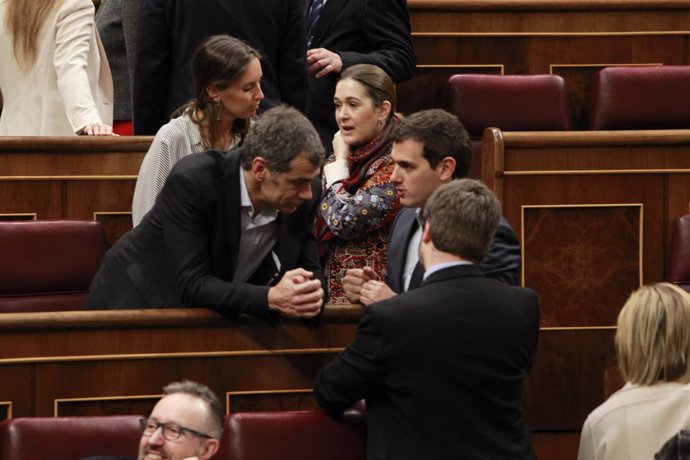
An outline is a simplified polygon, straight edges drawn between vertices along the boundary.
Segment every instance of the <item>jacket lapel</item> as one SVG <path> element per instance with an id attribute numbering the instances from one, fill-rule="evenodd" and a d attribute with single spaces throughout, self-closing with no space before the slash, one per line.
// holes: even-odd
<path id="1" fill-rule="evenodd" d="M 231 257 L 231 273 L 235 273 L 239 248 L 241 233 L 240 180 L 239 176 L 240 172 L 239 152 L 242 151 L 238 148 L 227 153 L 222 164 L 222 174 L 217 180 L 217 185 L 222 202 L 220 204 L 222 216 L 229 216 L 229 221 L 225 223 L 227 230 L 227 239 Z"/>
<path id="2" fill-rule="evenodd" d="M 312 47 L 317 47 L 326 33 L 332 23 L 347 2 L 347 0 L 327 0 L 321 12 L 317 23 L 314 29 L 314 38 L 312 43 Z"/>
<path id="3" fill-rule="evenodd" d="M 415 208 L 403 208 L 398 215 L 392 228 L 389 240 L 387 275 L 388 283 L 392 289 L 399 293 L 403 291 L 403 274 L 407 250 L 412 233 L 414 224 L 416 219 Z"/>

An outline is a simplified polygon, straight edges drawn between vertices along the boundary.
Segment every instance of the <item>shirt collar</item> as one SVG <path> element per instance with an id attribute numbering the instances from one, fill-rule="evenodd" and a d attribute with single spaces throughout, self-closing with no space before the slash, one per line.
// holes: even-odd
<path id="1" fill-rule="evenodd" d="M 467 261 L 451 261 L 449 262 L 444 262 L 433 265 L 425 271 L 423 278 L 425 280 L 432 274 L 443 269 L 456 266 L 467 265 L 472 265 L 472 263 Z"/>
<path id="2" fill-rule="evenodd" d="M 254 221 L 256 223 L 259 218 L 264 223 L 270 222 L 276 219 L 279 211 L 277 209 L 269 208 L 264 208 L 258 215 L 254 216 L 254 210 L 244 177 L 244 170 L 240 165 L 240 205 L 242 209 L 248 216 L 250 221 Z"/>

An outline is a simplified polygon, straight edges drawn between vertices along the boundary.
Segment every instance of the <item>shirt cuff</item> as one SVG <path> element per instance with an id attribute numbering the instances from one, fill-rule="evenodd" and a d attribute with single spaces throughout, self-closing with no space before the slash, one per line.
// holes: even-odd
<path id="1" fill-rule="evenodd" d="M 332 184 L 338 181 L 343 180 L 348 178 L 350 174 L 349 169 L 348 161 L 344 159 L 337 159 L 331 163 L 325 165 L 323 171 L 326 178 L 326 188 L 330 188 Z"/>

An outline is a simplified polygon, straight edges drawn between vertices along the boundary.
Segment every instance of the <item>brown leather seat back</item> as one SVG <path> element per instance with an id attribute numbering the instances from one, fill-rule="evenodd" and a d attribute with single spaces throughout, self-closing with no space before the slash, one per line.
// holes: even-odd
<path id="1" fill-rule="evenodd" d="M 363 415 L 350 411 L 340 420 L 333 420 L 320 411 L 284 411 L 282 412 L 260 412 L 231 414 L 226 420 L 226 429 L 229 435 L 229 453 L 220 452 L 213 458 L 240 460 L 272 460 L 276 459 L 289 460 L 366 460 L 366 429 Z"/>
<path id="2" fill-rule="evenodd" d="M 0 312 L 17 312 L 78 310 L 84 308 L 89 285 L 100 265 L 106 249 L 105 232 L 98 221 L 38 221 L 0 222 Z"/>
<path id="3" fill-rule="evenodd" d="M 590 128 L 595 130 L 676 129 L 690 128 L 690 66 L 647 66 L 643 67 L 607 67 L 595 73 L 592 83 L 590 110 Z"/>
<path id="4" fill-rule="evenodd" d="M 139 423 L 140 416 L 130 415 L 126 416 L 64 417 L 55 418 L 51 417 L 18 418 L 3 421 L 0 425 L 0 457 L 4 460 L 76 460 L 92 456 L 119 456 L 136 458 L 141 434 Z"/>
<path id="5" fill-rule="evenodd" d="M 485 127 L 497 127 L 504 131 L 560 131 L 572 129 L 572 123 L 568 93 L 564 79 L 557 75 L 501 75 L 460 74 L 451 76 L 448 82 L 448 89 L 451 101 L 451 110 L 462 122 L 471 138 L 473 147 L 473 157 L 468 177 L 480 178 L 481 164 L 481 145 L 480 140 Z"/>
<path id="6" fill-rule="evenodd" d="M 690 214 L 685 214 L 674 221 L 672 231 L 671 244 L 669 254 L 669 263 L 667 269 L 667 281 L 672 282 L 690 293 Z"/>

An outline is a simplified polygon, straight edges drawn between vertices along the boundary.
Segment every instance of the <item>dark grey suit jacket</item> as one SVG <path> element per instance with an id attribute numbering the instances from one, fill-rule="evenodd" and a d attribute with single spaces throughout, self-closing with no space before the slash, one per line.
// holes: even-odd
<path id="1" fill-rule="evenodd" d="M 311 48 L 325 48 L 340 55 L 344 69 L 355 64 L 365 63 L 377 65 L 386 71 L 395 82 L 401 82 L 410 78 L 415 68 L 416 59 L 411 41 L 409 15 L 406 0 L 328 0 L 323 8 L 315 28 Z M 309 96 L 307 115 L 316 128 L 327 149 L 331 148 L 332 138 L 338 128 L 335 121 L 333 99 L 336 83 L 340 75 L 332 73 L 319 79 L 309 76 Z"/>
<path id="2" fill-rule="evenodd" d="M 91 283 L 87 304 L 90 309 L 112 309 L 178 307 L 182 306 L 210 308 L 231 316 L 248 313 L 270 321 L 276 319 L 269 313 L 267 301 L 268 284 L 271 279 L 277 280 L 273 258 L 269 254 L 248 283 L 233 283 L 241 235 L 239 163 L 240 147 L 226 154 L 216 151 L 209 151 L 184 157 L 173 168 L 154 206 L 139 225 L 121 238 L 106 254 L 100 269 Z M 323 282 L 323 273 L 319 263 L 313 227 L 318 195 L 304 203 L 292 214 L 279 213 L 277 221 L 279 236 L 274 249 L 282 265 L 281 273 L 299 267 L 311 271 Z"/>
<path id="3" fill-rule="evenodd" d="M 104 0 L 99 7 L 95 17 L 96 25 L 105 50 L 113 79 L 114 99 L 114 120 L 128 120 L 132 119 L 131 100 L 131 90 L 134 80 L 134 67 L 136 47 L 137 24 L 139 12 L 139 0 Z"/>
<path id="4" fill-rule="evenodd" d="M 536 294 L 529 289 L 515 287 L 487 278 L 474 264 L 446 268 L 432 274 L 416 289 L 367 307 L 354 340 L 335 360 L 321 371 L 316 380 L 315 395 L 318 402 L 330 415 L 337 416 L 357 401 L 365 398 L 367 422 L 367 456 L 368 460 L 391 459 L 532 459 L 534 455 L 527 428 L 523 420 L 521 399 L 522 383 L 534 361 L 539 330 L 539 306 Z"/>
<path id="5" fill-rule="evenodd" d="M 191 61 L 196 48 L 207 37 L 217 34 L 228 34 L 246 41 L 261 52 L 263 77 L 261 83 L 265 98 L 261 105 L 261 111 L 284 102 L 305 112 L 308 86 L 306 73 L 304 9 L 302 2 L 294 0 L 141 0 L 134 91 L 134 129 L 136 134 L 153 134 L 170 119 L 170 114 L 195 96 L 191 77 Z"/>
<path id="6" fill-rule="evenodd" d="M 511 285 L 519 285 L 521 273 L 521 254 L 516 235 L 507 220 L 501 216 L 496 233 L 486 255 L 480 263 L 479 267 L 485 275 Z M 395 292 L 400 293 L 404 291 L 403 275 L 407 254 L 409 242 L 413 232 L 417 208 L 403 208 L 396 218 L 391 229 L 387 257 L 387 267 L 386 282 Z"/>

